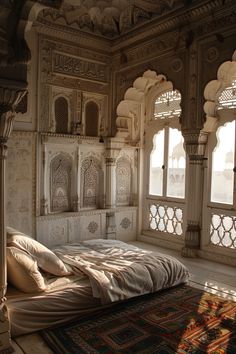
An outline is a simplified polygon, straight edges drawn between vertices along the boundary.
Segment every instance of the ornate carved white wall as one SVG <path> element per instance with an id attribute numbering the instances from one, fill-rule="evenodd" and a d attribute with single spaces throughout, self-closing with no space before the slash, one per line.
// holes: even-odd
<path id="1" fill-rule="evenodd" d="M 35 134 L 30 132 L 14 132 L 11 136 L 8 143 L 8 153 L 6 177 L 6 191 L 7 201 L 6 205 L 7 225 L 11 226 L 31 235 L 35 235 L 35 166 Z"/>

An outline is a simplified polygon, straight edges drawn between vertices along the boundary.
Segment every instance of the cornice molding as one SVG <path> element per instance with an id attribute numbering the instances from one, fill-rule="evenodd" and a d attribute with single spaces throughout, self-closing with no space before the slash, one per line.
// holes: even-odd
<path id="1" fill-rule="evenodd" d="M 90 34 L 68 27 L 58 25 L 42 19 L 35 22 L 35 27 L 38 33 L 48 36 L 54 37 L 56 39 L 60 38 L 61 40 L 69 42 L 75 44 L 80 45 L 86 48 L 94 48 L 98 51 L 107 55 L 111 52 L 112 41 L 104 38 L 100 38 Z"/>
<path id="2" fill-rule="evenodd" d="M 114 53 L 119 50 L 128 48 L 132 45 L 137 45 L 146 38 L 156 38 L 157 35 L 175 30 L 187 26 L 196 27 L 200 27 L 205 21 L 206 16 L 211 16 L 211 23 L 221 19 L 224 15 L 232 13 L 232 7 L 235 8 L 235 0 L 230 0 L 226 1 L 224 9 L 221 0 L 214 0 L 212 1 L 207 1 L 188 10 L 178 9 L 174 14 L 170 14 L 165 18 L 160 19 L 159 21 L 155 20 L 150 21 L 150 23 L 142 27 L 138 28 L 119 38 L 114 40 L 112 44 L 112 52 Z M 199 20 L 202 23 L 199 26 Z"/>

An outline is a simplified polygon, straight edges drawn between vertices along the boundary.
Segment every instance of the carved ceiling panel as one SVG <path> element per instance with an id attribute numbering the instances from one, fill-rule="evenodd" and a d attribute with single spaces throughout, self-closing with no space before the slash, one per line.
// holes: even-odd
<path id="1" fill-rule="evenodd" d="M 186 0 L 101 0 L 64 0 L 64 1 L 60 10 L 52 9 L 45 9 L 40 15 L 39 20 L 42 19 L 52 22 L 58 25 L 67 26 L 109 38 L 116 38 L 123 34 L 127 33 L 133 29 L 146 23 L 155 18 L 160 17 L 177 9 L 182 7 L 186 4 Z"/>

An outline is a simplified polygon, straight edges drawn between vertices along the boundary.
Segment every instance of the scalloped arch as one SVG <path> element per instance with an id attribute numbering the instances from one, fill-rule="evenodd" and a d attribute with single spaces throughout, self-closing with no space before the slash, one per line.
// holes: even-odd
<path id="1" fill-rule="evenodd" d="M 128 140 L 135 141 L 139 141 L 143 133 L 141 130 L 141 128 L 149 115 L 150 117 L 154 108 L 153 101 L 157 95 L 165 92 L 169 90 L 173 90 L 173 86 L 172 82 L 168 81 L 166 77 L 162 74 L 158 74 L 154 71 L 148 70 L 140 77 L 139 77 L 133 82 L 133 86 L 127 89 L 124 95 L 124 99 L 118 104 L 116 112 L 117 113 L 116 124 L 117 130 L 116 137 L 124 138 Z"/>
<path id="2" fill-rule="evenodd" d="M 216 128 L 219 117 L 217 114 L 216 107 L 218 100 L 219 95 L 221 94 L 223 90 L 232 84 L 232 78 L 236 78 L 236 50 L 235 50 L 232 57 L 232 61 L 226 61 L 219 66 L 217 73 L 217 79 L 209 81 L 206 86 L 204 92 L 204 96 L 206 100 L 204 104 L 204 111 L 206 115 L 206 121 L 204 125 L 203 131 L 210 132 L 215 130 Z"/>

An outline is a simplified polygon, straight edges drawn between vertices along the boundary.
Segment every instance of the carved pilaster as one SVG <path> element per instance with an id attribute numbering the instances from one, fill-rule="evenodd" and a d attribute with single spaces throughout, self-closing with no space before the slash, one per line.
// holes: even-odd
<path id="1" fill-rule="evenodd" d="M 115 212 L 110 212 L 106 214 L 106 238 L 109 239 L 116 239 L 116 227 L 115 216 Z"/>
<path id="2" fill-rule="evenodd" d="M 10 343 L 9 324 L 5 303 L 5 299 L 7 284 L 6 261 L 6 242 L 5 219 L 6 221 L 5 212 L 5 163 L 7 155 L 7 141 L 11 131 L 14 115 L 14 110 L 16 106 L 20 101 L 26 92 L 25 90 L 16 89 L 5 87 L 0 87 L 0 352 L 11 353 Z"/>
<path id="3" fill-rule="evenodd" d="M 192 183 L 188 183 L 188 188 L 187 193 L 188 197 L 187 204 L 188 202 L 187 215 L 187 227 L 185 237 L 185 245 L 182 251 L 182 255 L 188 257 L 196 257 L 198 251 L 200 247 L 201 229 L 201 224 L 200 226 L 202 204 L 203 192 L 204 171 L 203 166 L 206 142 L 207 142 L 207 134 L 200 131 L 193 132 L 183 132 L 185 143 L 186 152 L 189 158 L 189 180 Z"/>
<path id="4" fill-rule="evenodd" d="M 114 157 L 107 157 L 105 158 L 106 168 L 106 208 L 114 208 L 116 205 L 116 178 L 115 174 L 116 164 L 116 158 Z M 108 152 L 111 154 L 111 151 Z"/>

